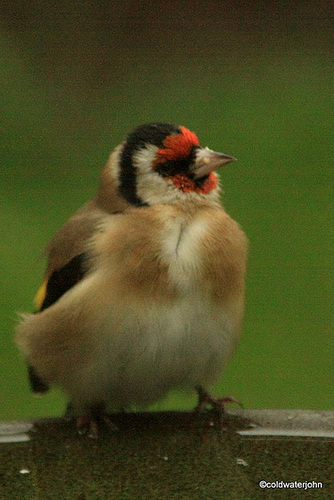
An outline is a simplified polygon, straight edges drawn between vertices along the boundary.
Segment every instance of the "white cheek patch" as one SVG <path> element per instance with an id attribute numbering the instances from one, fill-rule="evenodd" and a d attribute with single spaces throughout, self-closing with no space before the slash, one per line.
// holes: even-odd
<path id="1" fill-rule="evenodd" d="M 137 179 L 137 193 L 139 198 L 150 205 L 158 203 L 171 202 L 177 198 L 176 189 L 171 189 L 171 185 L 158 173 L 154 171 L 153 167 L 152 167 L 157 156 L 158 147 L 148 144 L 144 148 L 140 150 L 133 155 L 133 163 L 136 169 Z"/>
<path id="2" fill-rule="evenodd" d="M 133 163 L 137 170 L 137 174 L 143 174 L 152 172 L 152 166 L 154 162 L 157 157 L 158 147 L 150 144 L 146 144 L 145 147 L 137 151 L 133 156 Z"/>

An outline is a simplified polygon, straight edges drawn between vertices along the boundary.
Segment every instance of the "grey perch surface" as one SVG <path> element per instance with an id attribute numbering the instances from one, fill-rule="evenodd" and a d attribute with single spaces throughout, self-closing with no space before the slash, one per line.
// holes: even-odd
<path id="1" fill-rule="evenodd" d="M 334 412 L 294 410 L 236 410 L 228 413 L 223 428 L 219 426 L 215 413 L 207 412 L 199 415 L 189 412 L 170 412 L 117 414 L 112 417 L 119 430 L 112 431 L 102 427 L 99 440 L 95 441 L 76 434 L 74 422 L 63 419 L 37 419 L 33 421 L 0 422 L 0 499 L 73 499 L 77 500 L 132 499 L 225 499 L 290 498 L 334 498 Z M 322 489 L 260 489 L 260 480 L 270 482 L 278 481 L 293 482 L 322 482 Z"/>

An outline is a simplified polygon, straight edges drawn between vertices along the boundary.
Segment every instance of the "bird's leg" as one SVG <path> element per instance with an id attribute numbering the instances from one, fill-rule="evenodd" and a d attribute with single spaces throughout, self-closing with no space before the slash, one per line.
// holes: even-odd
<path id="1" fill-rule="evenodd" d="M 98 423 L 89 410 L 86 411 L 86 412 L 78 417 L 77 416 L 76 424 L 79 435 L 85 435 L 87 434 L 89 438 L 94 439 L 98 439 L 99 433 L 98 427 Z"/>
<path id="2" fill-rule="evenodd" d="M 222 423 L 226 414 L 225 403 L 233 403 L 237 404 L 242 407 L 242 403 L 237 400 L 233 397 L 227 396 L 220 398 L 215 398 L 210 395 L 202 386 L 196 386 L 195 389 L 198 395 L 198 402 L 194 410 L 196 412 L 201 412 L 205 410 L 209 406 L 218 413 L 220 423 Z"/>
<path id="3" fill-rule="evenodd" d="M 99 426 L 102 422 L 109 427 L 109 429 L 114 431 L 118 429 L 117 428 L 105 411 L 105 404 L 101 404 L 93 407 L 88 408 L 83 414 L 77 417 L 76 424 L 79 434 L 83 435 L 87 434 L 89 438 L 94 439 L 98 439 L 99 435 Z"/>
<path id="4" fill-rule="evenodd" d="M 67 404 L 64 415 L 64 419 L 68 420 L 69 421 L 73 419 L 75 417 L 76 411 L 75 405 L 71 402 L 73 401 L 69 401 Z"/>

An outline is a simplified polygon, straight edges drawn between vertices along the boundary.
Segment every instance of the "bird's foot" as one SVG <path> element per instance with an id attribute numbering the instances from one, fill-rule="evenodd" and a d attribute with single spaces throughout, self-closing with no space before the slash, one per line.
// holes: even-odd
<path id="1" fill-rule="evenodd" d="M 104 410 L 100 410 L 92 409 L 94 410 L 89 410 L 77 417 L 76 424 L 79 435 L 86 435 L 92 439 L 98 439 L 99 435 L 99 429 L 101 424 L 105 424 L 109 429 L 113 431 L 118 430 L 117 426 L 113 422 L 110 417 L 106 414 Z"/>
<path id="2" fill-rule="evenodd" d="M 225 407 L 226 403 L 233 403 L 237 404 L 242 407 L 243 407 L 242 403 L 237 400 L 233 397 L 227 396 L 220 398 L 214 398 L 206 391 L 200 385 L 195 388 L 198 395 L 198 402 L 194 410 L 195 412 L 199 413 L 207 409 L 208 406 L 211 406 L 212 409 L 217 412 L 219 419 L 220 423 L 223 423 L 224 419 L 226 415 L 226 409 Z"/>
<path id="3" fill-rule="evenodd" d="M 80 435 L 87 435 L 89 438 L 94 439 L 98 439 L 99 433 L 98 423 L 97 420 L 87 413 L 86 413 L 82 415 L 78 417 L 77 416 L 76 424 L 79 436 Z"/>

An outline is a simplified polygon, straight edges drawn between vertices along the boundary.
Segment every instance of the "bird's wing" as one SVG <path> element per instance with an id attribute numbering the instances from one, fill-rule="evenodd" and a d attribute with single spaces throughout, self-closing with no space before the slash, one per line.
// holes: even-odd
<path id="1" fill-rule="evenodd" d="M 87 272 L 87 268 L 88 254 L 82 253 L 73 258 L 65 265 L 62 268 L 54 270 L 50 276 L 44 281 L 37 294 L 35 301 L 37 307 L 35 313 L 38 314 L 53 304 L 66 292 L 81 280 Z M 28 366 L 28 376 L 31 390 L 36 393 L 44 393 L 50 388 L 37 374 L 32 366 Z"/>
<path id="2" fill-rule="evenodd" d="M 126 209 L 128 204 L 118 196 L 116 188 L 107 177 L 108 169 L 106 169 L 97 197 L 86 203 L 54 236 L 47 248 L 49 260 L 45 279 L 35 298 L 36 309 L 34 313 L 39 313 L 53 304 L 68 290 L 80 281 L 87 272 L 89 257 L 86 248 L 87 242 L 97 229 L 101 217 L 118 213 Z M 28 366 L 28 377 L 32 391 L 36 393 L 46 392 L 49 388 L 47 384 L 41 380 L 33 367 Z"/>
<path id="3" fill-rule="evenodd" d="M 43 283 L 37 294 L 36 302 L 37 310 L 36 312 L 40 312 L 49 307 L 54 303 L 66 292 L 81 280 L 86 273 L 88 257 L 87 253 L 81 253 L 73 258 L 65 265 L 59 269 L 54 270 L 50 276 Z"/>

